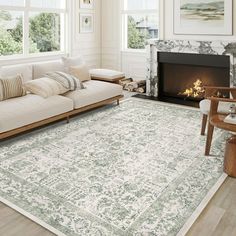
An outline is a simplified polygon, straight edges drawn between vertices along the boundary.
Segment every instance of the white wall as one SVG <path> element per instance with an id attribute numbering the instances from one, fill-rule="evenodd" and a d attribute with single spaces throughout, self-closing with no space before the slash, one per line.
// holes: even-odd
<path id="1" fill-rule="evenodd" d="M 74 56 L 82 54 L 87 63 L 90 68 L 97 68 L 101 67 L 101 28 L 102 30 L 101 23 L 101 0 L 94 0 L 94 9 L 88 10 L 90 9 L 80 9 L 79 4 L 79 0 L 72 0 L 73 4 L 72 5 L 72 19 L 73 23 L 72 24 L 73 28 L 72 29 L 72 35 L 70 45 L 71 43 L 71 55 Z M 80 33 L 80 24 L 79 26 L 80 18 L 80 13 L 92 13 L 94 16 L 94 29 L 93 33 Z"/>
<path id="2" fill-rule="evenodd" d="M 107 68 L 119 69 L 125 72 L 127 77 L 132 77 L 135 79 L 144 79 L 146 70 L 146 53 L 121 52 L 121 38 L 120 33 L 121 29 L 120 24 L 121 19 L 120 14 L 120 2 L 123 0 L 102 0 L 102 67 Z M 209 40 L 236 40 L 236 0 L 233 0 L 234 4 L 234 8 L 233 10 L 234 14 L 233 25 L 234 25 L 233 36 L 208 36 L 198 35 L 200 36 L 192 35 L 174 35 L 173 30 L 173 0 L 161 0 L 160 5 L 160 39 L 186 39 Z"/>
<path id="3" fill-rule="evenodd" d="M 119 69 L 120 67 L 121 60 L 120 55 L 120 42 L 121 44 L 120 37 L 120 1 L 118 0 L 101 0 L 102 2 L 101 6 L 101 10 L 102 18 L 101 16 L 102 32 L 102 57 L 101 55 L 102 61 L 101 61 L 103 69 L 104 68 L 113 69 Z"/>

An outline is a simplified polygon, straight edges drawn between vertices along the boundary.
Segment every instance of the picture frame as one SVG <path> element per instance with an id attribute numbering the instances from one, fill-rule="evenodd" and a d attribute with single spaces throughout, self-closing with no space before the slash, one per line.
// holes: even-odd
<path id="1" fill-rule="evenodd" d="M 94 0 L 80 0 L 80 8 L 83 9 L 93 9 L 94 7 Z"/>
<path id="2" fill-rule="evenodd" d="M 80 33 L 93 33 L 94 29 L 94 17 L 92 13 L 80 13 Z"/>
<path id="3" fill-rule="evenodd" d="M 233 4 L 232 0 L 204 0 L 204 4 L 199 2 L 199 0 L 174 0 L 174 34 L 199 35 L 233 35 Z"/>

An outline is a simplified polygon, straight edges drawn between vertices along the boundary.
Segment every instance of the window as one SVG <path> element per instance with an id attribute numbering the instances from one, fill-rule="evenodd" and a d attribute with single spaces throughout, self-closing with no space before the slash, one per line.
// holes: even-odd
<path id="1" fill-rule="evenodd" d="M 122 15 L 123 21 L 122 25 L 123 31 L 123 49 L 144 49 L 147 43 L 148 39 L 154 38 L 158 38 L 158 32 L 159 18 L 158 16 L 159 0 L 123 0 L 123 8 Z"/>
<path id="2" fill-rule="evenodd" d="M 22 55 L 26 56 L 32 54 L 39 53 L 62 52 L 65 50 L 65 24 L 66 4 L 66 0 L 0 0 L 0 57 L 14 55 Z"/>

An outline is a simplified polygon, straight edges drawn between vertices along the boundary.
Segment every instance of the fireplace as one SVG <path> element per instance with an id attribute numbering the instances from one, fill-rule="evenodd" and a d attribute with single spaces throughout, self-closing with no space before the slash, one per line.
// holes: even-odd
<path id="1" fill-rule="evenodd" d="M 201 98 L 195 97 L 194 98 L 186 96 L 191 89 L 194 89 L 194 86 L 201 90 L 201 84 L 210 85 L 213 80 L 214 84 L 211 85 L 222 85 L 233 87 L 236 87 L 236 41 L 210 41 L 188 40 L 162 40 L 154 39 L 149 41 L 147 48 L 146 73 L 146 95 L 141 98 L 156 100 L 162 100 L 169 99 L 176 103 L 176 101 L 182 101 L 178 103 L 189 105 L 192 101 L 196 105 Z M 185 86 L 176 88 L 174 85 L 179 86 L 178 82 L 182 82 L 183 79 Z M 171 74 L 171 82 L 166 81 L 165 77 L 169 78 L 167 73 Z M 165 80 L 165 83 L 170 83 L 170 86 L 166 87 L 164 83 Z M 186 75 L 180 77 L 179 74 Z M 207 77 L 208 82 L 204 81 Z M 193 71 L 196 75 L 192 75 Z M 163 80 L 163 73 L 164 75 L 164 81 Z"/>
<path id="2" fill-rule="evenodd" d="M 158 100 L 164 101 L 186 105 L 194 106 L 198 106 L 199 101 L 201 101 L 204 97 L 204 86 L 209 86 L 230 87 L 230 57 L 225 55 L 209 55 L 185 53 L 162 52 L 158 52 L 157 55 L 159 72 L 158 79 Z M 227 98 L 228 94 L 218 94 Z"/>

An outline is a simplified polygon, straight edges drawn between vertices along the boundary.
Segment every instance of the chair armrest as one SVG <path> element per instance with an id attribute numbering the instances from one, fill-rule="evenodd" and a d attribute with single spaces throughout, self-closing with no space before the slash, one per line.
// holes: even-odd
<path id="1" fill-rule="evenodd" d="M 212 101 L 219 102 L 223 102 L 236 103 L 236 99 L 224 98 L 212 97 L 208 97 L 206 98 Z"/>
<path id="2" fill-rule="evenodd" d="M 208 98 L 213 96 L 217 94 L 216 93 L 224 91 L 225 92 L 231 93 L 233 97 L 236 97 L 236 88 L 228 87 L 220 87 L 208 86 L 204 86 L 205 92 L 205 98 Z"/>
<path id="3" fill-rule="evenodd" d="M 215 89 L 219 90 L 232 91 L 236 91 L 236 87 L 223 87 L 209 86 L 204 86 L 205 89 Z"/>

